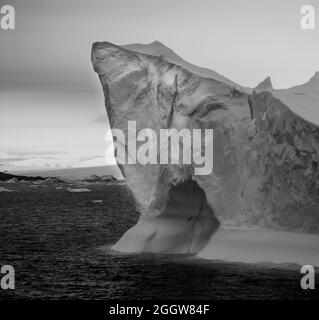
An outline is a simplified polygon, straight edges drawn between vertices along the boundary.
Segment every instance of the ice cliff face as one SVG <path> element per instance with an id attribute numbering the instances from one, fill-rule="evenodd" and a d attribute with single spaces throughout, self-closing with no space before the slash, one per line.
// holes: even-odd
<path id="1" fill-rule="evenodd" d="M 137 129 L 152 128 L 158 135 L 160 129 L 172 128 L 181 129 L 214 129 L 214 145 L 213 149 L 214 169 L 210 175 L 194 176 L 194 165 L 131 164 L 119 165 L 136 200 L 137 208 L 141 214 L 138 224 L 127 232 L 114 247 L 118 251 L 132 252 L 196 253 L 205 245 L 219 225 L 216 215 L 221 221 L 232 220 L 239 224 L 258 224 L 308 228 L 303 222 L 308 221 L 312 228 L 317 221 L 309 222 L 318 210 L 317 191 L 318 181 L 313 175 L 317 169 L 317 128 L 293 114 L 282 102 L 266 92 L 253 93 L 251 97 L 231 85 L 212 79 L 202 77 L 159 57 L 136 52 L 105 42 L 94 44 L 92 50 L 92 64 L 100 79 L 105 94 L 105 104 L 111 127 L 121 129 L 126 133 L 129 119 L 136 121 Z"/>
<path id="2" fill-rule="evenodd" d="M 319 160 L 319 127 L 310 123 L 298 116 L 280 100 L 268 92 L 262 92 L 257 95 L 255 91 L 249 98 L 256 127 L 256 135 L 249 145 L 249 162 L 247 162 L 247 170 L 252 177 L 257 177 L 256 187 L 260 191 L 261 199 L 259 208 L 251 211 L 251 219 L 258 223 L 262 222 L 267 226 L 272 226 L 302 229 L 306 231 L 319 231 L 319 172 L 318 168 Z"/>

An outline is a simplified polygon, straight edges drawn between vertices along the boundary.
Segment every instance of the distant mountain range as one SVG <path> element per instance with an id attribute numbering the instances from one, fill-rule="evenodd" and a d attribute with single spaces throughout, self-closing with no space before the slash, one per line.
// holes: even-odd
<path id="1" fill-rule="evenodd" d="M 37 171 L 32 170 L 20 171 L 17 172 L 13 171 L 9 173 L 7 172 L 1 173 L 5 179 L 2 180 L 8 180 L 7 177 L 11 175 L 13 176 L 9 178 L 21 176 L 22 178 L 17 180 L 31 180 L 36 174 L 36 178 L 41 177 L 56 177 L 64 179 L 74 180 L 83 179 L 90 179 L 94 175 L 99 177 L 108 176 L 112 176 L 118 180 L 122 180 L 123 178 L 118 167 L 114 165 L 109 166 L 105 165 L 106 166 L 91 167 L 69 168 L 62 169 L 40 170 L 35 170 Z M 31 179 L 24 179 L 24 177 L 30 177 Z"/>

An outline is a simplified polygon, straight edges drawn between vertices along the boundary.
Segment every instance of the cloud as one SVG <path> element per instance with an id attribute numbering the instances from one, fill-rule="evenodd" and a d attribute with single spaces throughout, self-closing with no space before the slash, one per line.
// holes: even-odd
<path id="1" fill-rule="evenodd" d="M 0 162 L 16 162 L 21 161 L 28 160 L 31 158 L 23 157 L 9 157 L 5 158 L 0 158 Z"/>
<path id="2" fill-rule="evenodd" d="M 91 156 L 84 156 L 79 159 L 81 161 L 86 161 L 98 159 L 104 158 L 104 155 L 95 155 Z"/>
<path id="3" fill-rule="evenodd" d="M 46 150 L 39 150 L 35 151 L 23 150 L 8 150 L 0 152 L 0 163 L 11 163 L 25 161 L 42 159 L 59 161 L 60 159 L 56 156 L 63 155 L 61 156 L 68 154 L 67 152 L 60 150 L 56 151 Z"/>
<path id="4" fill-rule="evenodd" d="M 26 156 L 31 157 L 44 156 L 61 155 L 65 155 L 69 152 L 67 152 L 63 150 L 51 151 L 53 150 L 39 150 L 35 151 L 25 150 L 7 150 L 6 153 L 9 156 Z"/>

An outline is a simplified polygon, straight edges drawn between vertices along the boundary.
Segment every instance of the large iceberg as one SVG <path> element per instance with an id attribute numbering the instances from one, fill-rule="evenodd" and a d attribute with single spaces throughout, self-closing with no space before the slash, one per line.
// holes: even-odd
<path id="1" fill-rule="evenodd" d="M 94 69 L 99 76 L 105 96 L 105 104 L 111 127 L 128 132 L 128 121 L 136 121 L 137 130 L 151 127 L 158 135 L 160 129 L 173 128 L 178 129 L 214 129 L 213 161 L 214 165 L 213 172 L 206 175 L 194 175 L 194 164 L 118 164 L 136 201 L 137 209 L 141 215 L 137 224 L 125 233 L 113 248 L 123 252 L 196 253 L 202 249 L 219 226 L 219 221 L 232 221 L 239 225 L 257 225 L 267 227 L 281 227 L 315 231 L 319 231 L 319 183 L 318 172 L 319 128 L 299 117 L 269 90 L 270 78 L 250 95 L 238 86 L 223 82 L 221 78 L 208 78 L 187 69 L 187 65 L 181 66 L 168 61 L 162 55 L 156 56 L 131 50 L 108 42 L 93 43 L 91 59 Z"/>

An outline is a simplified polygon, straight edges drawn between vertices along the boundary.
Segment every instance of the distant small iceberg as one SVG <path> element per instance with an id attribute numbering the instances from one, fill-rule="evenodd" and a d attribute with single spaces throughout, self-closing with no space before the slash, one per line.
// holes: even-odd
<path id="1" fill-rule="evenodd" d="M 91 190 L 86 188 L 67 188 L 68 191 L 71 192 L 77 193 L 84 192 L 91 192 Z"/>
<path id="2" fill-rule="evenodd" d="M 3 187 L 0 187 L 0 192 L 14 192 L 14 190 L 10 190 Z"/>

